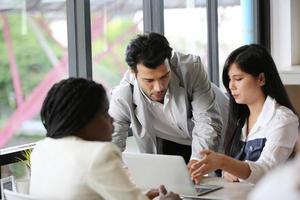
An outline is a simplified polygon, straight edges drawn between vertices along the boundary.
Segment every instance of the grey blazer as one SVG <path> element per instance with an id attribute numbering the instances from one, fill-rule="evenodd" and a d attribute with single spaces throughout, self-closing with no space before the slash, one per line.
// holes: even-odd
<path id="1" fill-rule="evenodd" d="M 171 103 L 171 108 L 178 126 L 182 130 L 186 133 L 186 137 L 182 140 L 184 144 L 192 145 L 192 158 L 200 158 L 199 151 L 203 149 L 207 149 L 218 150 L 221 136 L 222 124 L 222 119 L 219 106 L 216 102 L 217 98 L 220 102 L 221 106 L 221 110 L 228 110 L 228 101 L 226 97 L 216 86 L 212 86 L 203 67 L 200 57 L 193 55 L 184 55 L 175 51 L 170 59 L 171 75 L 171 79 L 169 85 L 170 89 L 174 91 Z M 140 90 L 134 75 L 127 71 L 118 86 L 112 90 L 111 95 L 109 114 L 114 118 L 114 126 L 113 141 L 122 151 L 125 150 L 129 127 L 131 127 L 133 135 L 136 139 L 139 150 L 145 153 L 159 153 L 157 149 L 156 136 L 152 123 L 152 117 L 148 108 L 148 104 Z M 228 113 L 226 112 L 223 119 L 225 122 Z M 217 97 L 212 87 L 217 91 Z"/>

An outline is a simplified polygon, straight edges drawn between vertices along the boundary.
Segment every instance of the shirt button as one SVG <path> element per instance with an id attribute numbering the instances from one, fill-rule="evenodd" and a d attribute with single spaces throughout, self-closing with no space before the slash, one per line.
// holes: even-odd
<path id="1" fill-rule="evenodd" d="M 250 151 L 253 151 L 253 146 L 251 146 L 249 147 Z"/>

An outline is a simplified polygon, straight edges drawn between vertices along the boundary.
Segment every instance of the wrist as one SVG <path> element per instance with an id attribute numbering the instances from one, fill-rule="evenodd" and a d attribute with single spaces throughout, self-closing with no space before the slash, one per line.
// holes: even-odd
<path id="1" fill-rule="evenodd" d="M 220 163 L 220 167 L 219 165 L 220 169 L 224 170 L 225 167 L 226 169 L 226 165 L 227 161 L 226 156 L 222 155 L 224 154 L 219 154 L 220 158 L 219 156 Z"/>

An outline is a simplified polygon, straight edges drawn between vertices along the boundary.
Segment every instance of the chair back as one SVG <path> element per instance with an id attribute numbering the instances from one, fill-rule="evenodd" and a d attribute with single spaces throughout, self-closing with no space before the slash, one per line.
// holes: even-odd
<path id="1" fill-rule="evenodd" d="M 27 194 L 20 193 L 8 190 L 5 189 L 4 191 L 4 195 L 6 199 L 7 200 L 41 200 L 41 198 L 38 198 L 38 197 Z"/>

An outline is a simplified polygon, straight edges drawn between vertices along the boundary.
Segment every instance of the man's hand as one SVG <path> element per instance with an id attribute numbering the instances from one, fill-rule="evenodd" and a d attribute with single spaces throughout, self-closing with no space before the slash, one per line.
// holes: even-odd
<path id="1" fill-rule="evenodd" d="M 187 166 L 189 171 L 190 171 L 191 166 L 199 160 L 190 160 Z"/>

